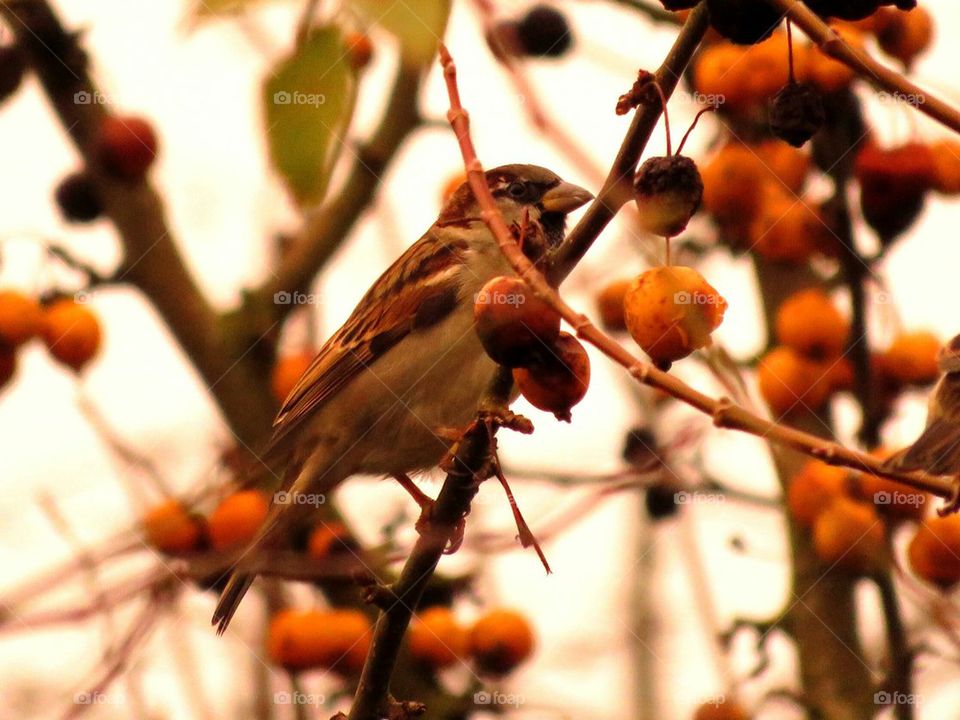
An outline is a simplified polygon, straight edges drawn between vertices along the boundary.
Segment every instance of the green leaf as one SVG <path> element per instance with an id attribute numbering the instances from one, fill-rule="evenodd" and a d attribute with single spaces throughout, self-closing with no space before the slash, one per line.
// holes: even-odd
<path id="1" fill-rule="evenodd" d="M 443 38 L 451 7 L 451 0 L 404 0 L 385 2 L 381 0 L 352 0 L 354 7 L 369 21 L 382 27 L 397 37 L 401 45 L 402 58 L 405 64 L 416 67 L 427 65 L 432 61 Z"/>
<path id="2" fill-rule="evenodd" d="M 266 129 L 270 159 L 301 206 L 319 203 L 323 198 L 334 163 L 345 142 L 344 136 L 352 116 L 356 94 L 355 74 L 349 63 L 348 55 L 340 29 L 331 26 L 315 30 L 305 39 L 293 54 L 278 65 L 263 86 Z"/>

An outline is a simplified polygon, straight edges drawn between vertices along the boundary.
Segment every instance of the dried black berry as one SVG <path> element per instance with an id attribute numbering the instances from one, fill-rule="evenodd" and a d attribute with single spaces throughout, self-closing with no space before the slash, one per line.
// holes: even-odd
<path id="1" fill-rule="evenodd" d="M 764 0 L 707 0 L 707 6 L 710 12 L 711 25 L 719 33 L 735 43 L 748 45 L 758 43 L 769 37 L 782 21 L 783 15 Z"/>
<path id="2" fill-rule="evenodd" d="M 699 0 L 661 0 L 661 4 L 669 11 L 674 11 L 694 8 L 699 2 Z"/>
<path id="3" fill-rule="evenodd" d="M 649 468 L 661 461 L 657 451 L 658 444 L 655 437 L 651 431 L 643 427 L 636 427 L 629 430 L 626 435 L 622 452 L 622 458 L 630 465 L 639 468 Z"/>
<path id="4" fill-rule="evenodd" d="M 26 64 L 22 52 L 15 45 L 2 45 L 0 49 L 0 103 L 12 95 L 19 87 L 26 69 Z"/>
<path id="5" fill-rule="evenodd" d="M 572 45 L 573 39 L 567 20 L 562 13 L 547 5 L 536 5 L 517 23 L 517 36 L 521 49 L 526 55 L 541 57 L 559 57 L 566 53 Z"/>
<path id="6" fill-rule="evenodd" d="M 57 187 L 55 193 L 55 199 L 65 219 L 72 222 L 89 222 L 94 220 L 102 214 L 103 208 L 100 198 L 90 178 L 83 173 L 75 173 L 66 177 Z"/>
<path id="7" fill-rule="evenodd" d="M 802 147 L 825 123 L 825 111 L 821 93 L 811 85 L 792 82 L 786 85 L 771 99 L 769 109 L 769 124 L 774 135 L 796 147 Z"/>
<path id="8" fill-rule="evenodd" d="M 861 20 L 875 13 L 881 5 L 894 5 L 902 10 L 909 10 L 917 6 L 916 0 L 807 0 L 806 4 L 815 12 L 825 18 L 835 17 L 846 20 Z"/>
<path id="9" fill-rule="evenodd" d="M 695 162 L 686 156 L 651 157 L 642 164 L 634 180 L 635 198 L 640 212 L 641 222 L 647 231 L 665 237 L 676 236 L 685 229 L 690 219 L 699 207 L 702 198 L 704 186 Z"/>
<path id="10" fill-rule="evenodd" d="M 649 517 L 654 520 L 664 519 L 673 516 L 677 511 L 677 492 L 675 488 L 662 485 L 655 485 L 647 488 L 644 498 L 645 507 Z"/>

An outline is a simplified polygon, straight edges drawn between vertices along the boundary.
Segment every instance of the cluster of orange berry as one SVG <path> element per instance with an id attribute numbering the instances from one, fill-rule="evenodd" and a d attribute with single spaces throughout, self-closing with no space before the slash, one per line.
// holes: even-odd
<path id="1" fill-rule="evenodd" d="M 856 473 L 811 459 L 792 480 L 788 486 L 787 505 L 792 519 L 799 526 L 812 531 L 815 552 L 826 565 L 857 573 L 868 573 L 880 570 L 887 557 L 886 539 L 888 526 L 905 522 L 919 522 L 908 547 L 907 555 L 910 567 L 917 576 L 945 590 L 952 588 L 960 579 L 960 515 L 926 517 L 929 495 L 917 489 L 867 473 Z"/>
<path id="2" fill-rule="evenodd" d="M 60 298 L 42 304 L 32 297 L 14 290 L 1 290 L 0 295 L 0 388 L 14 376 L 17 364 L 17 350 L 33 338 L 38 337 L 42 339 L 53 358 L 78 372 L 96 355 L 101 343 L 101 330 L 99 320 L 90 308 L 69 298 Z"/>

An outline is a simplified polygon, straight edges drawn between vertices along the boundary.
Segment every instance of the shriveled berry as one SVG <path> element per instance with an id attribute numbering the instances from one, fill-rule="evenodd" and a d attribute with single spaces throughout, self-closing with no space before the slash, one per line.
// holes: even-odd
<path id="1" fill-rule="evenodd" d="M 589 357 L 580 342 L 569 333 L 561 332 L 559 336 L 535 362 L 527 367 L 515 368 L 513 372 L 514 380 L 525 399 L 538 409 L 553 413 L 558 419 L 570 422 L 570 409 L 583 399 L 589 386 L 590 372 Z"/>
<path id="2" fill-rule="evenodd" d="M 824 105 L 819 91 L 810 85 L 792 82 L 785 85 L 771 100 L 769 110 L 769 124 L 774 135 L 795 147 L 802 147 L 823 126 L 825 119 Z"/>
<path id="3" fill-rule="evenodd" d="M 90 177 L 86 173 L 78 172 L 69 175 L 60 182 L 55 191 L 55 199 L 64 218 L 68 221 L 81 223 L 93 221 L 103 214 L 103 205 Z"/>
<path id="4" fill-rule="evenodd" d="M 640 167 L 634 181 L 635 197 L 642 227 L 650 233 L 666 237 L 673 237 L 682 232 L 700 205 L 703 194 L 703 182 L 695 162 L 687 156 L 673 155 L 673 156 L 648 158 Z"/>
<path id="5" fill-rule="evenodd" d="M 727 306 L 725 299 L 693 268 L 681 266 L 668 266 L 648 270 L 635 279 L 625 298 L 624 309 L 628 330 L 635 341 L 657 364 L 666 365 L 708 345 L 711 334 L 721 323 Z"/>
<path id="6" fill-rule="evenodd" d="M 621 453 L 623 460 L 637 468 L 647 468 L 660 461 L 659 455 L 657 450 L 658 446 L 657 439 L 651 431 L 644 427 L 634 427 L 627 432 Z"/>
<path id="7" fill-rule="evenodd" d="M 560 316 L 549 304 L 542 300 L 518 277 L 500 276 L 489 281 L 476 296 L 474 307 L 475 329 L 486 352 L 496 362 L 511 367 L 523 366 L 537 359 L 560 334 Z"/>
<path id="8" fill-rule="evenodd" d="M 26 70 L 26 63 L 22 51 L 15 45 L 8 44 L 0 46 L 0 102 L 2 102 L 13 94 L 19 88 Z"/>
<path id="9" fill-rule="evenodd" d="M 517 25 L 517 39 L 525 55 L 540 57 L 558 57 L 564 55 L 572 45 L 573 39 L 567 19 L 561 12 L 548 5 L 536 5 L 528 11 L 524 17 L 520 19 Z"/>
<path id="10" fill-rule="evenodd" d="M 98 157 L 104 168 L 112 175 L 119 179 L 131 182 L 138 182 L 144 178 L 147 171 L 154 161 L 158 150 L 158 140 L 152 125 L 145 119 L 133 116 L 111 116 L 104 117 L 101 124 L 97 144 Z"/>
<path id="11" fill-rule="evenodd" d="M 758 43 L 769 37 L 782 21 L 782 14 L 771 5 L 761 0 L 707 0 L 711 24 L 715 30 L 725 37 L 738 44 L 750 45 Z"/>

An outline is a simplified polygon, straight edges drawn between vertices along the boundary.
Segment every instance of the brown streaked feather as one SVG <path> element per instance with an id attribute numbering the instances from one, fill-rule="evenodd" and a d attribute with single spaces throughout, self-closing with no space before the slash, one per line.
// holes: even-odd
<path id="1" fill-rule="evenodd" d="M 347 321 L 324 345 L 286 399 L 274 422 L 274 435 L 270 445 L 276 445 L 377 357 L 386 352 L 411 332 L 433 325 L 453 310 L 460 284 L 458 271 L 468 246 L 466 240 L 441 240 L 434 227 L 382 274 L 363 297 Z"/>
<path id="2" fill-rule="evenodd" d="M 942 420 L 936 420 L 928 426 L 917 440 L 907 448 L 893 456 L 884 464 L 888 467 L 903 471 L 923 470 L 933 474 L 952 474 L 960 472 L 960 427 L 953 423 Z"/>

